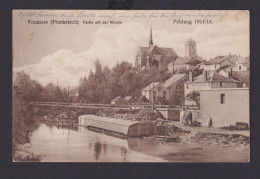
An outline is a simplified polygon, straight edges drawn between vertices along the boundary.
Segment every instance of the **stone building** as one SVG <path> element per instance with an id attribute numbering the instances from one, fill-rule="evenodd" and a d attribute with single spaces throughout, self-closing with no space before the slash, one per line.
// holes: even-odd
<path id="1" fill-rule="evenodd" d="M 196 42 L 190 38 L 185 44 L 185 56 L 193 56 L 197 55 L 196 46 Z"/>
<path id="2" fill-rule="evenodd" d="M 148 86 L 143 89 L 142 90 L 142 96 L 145 96 L 151 103 L 154 98 L 154 102 L 158 102 L 157 101 L 159 97 L 166 99 L 169 99 L 169 91 L 162 83 L 158 82 L 154 82 L 154 84 L 152 83 L 148 85 Z M 154 90 L 153 88 L 154 86 Z"/>
<path id="3" fill-rule="evenodd" d="M 194 56 L 180 57 L 176 58 L 176 60 L 168 64 L 168 69 L 169 73 L 173 73 L 173 71 L 184 70 L 182 69 L 187 70 L 192 70 L 196 68 L 200 68 L 197 65 L 201 63 L 202 62 L 202 58 L 196 55 Z"/>
<path id="4" fill-rule="evenodd" d="M 154 102 L 157 102 L 159 98 L 169 101 L 172 96 L 176 95 L 176 91 L 179 86 L 183 87 L 184 84 L 188 79 L 187 75 L 183 74 L 174 74 L 174 75 L 164 82 L 155 82 L 150 84 L 142 90 L 142 96 L 145 96 L 151 103 L 152 101 L 152 97 L 154 97 Z M 177 94 L 184 96 L 184 91 L 183 94 Z M 154 85 L 154 90 L 153 88 Z"/>
<path id="5" fill-rule="evenodd" d="M 171 62 L 176 58 L 177 58 L 177 55 L 173 48 L 160 47 L 156 45 L 153 44 L 152 29 L 150 26 L 150 33 L 149 42 L 147 47 L 139 47 L 137 51 L 135 62 L 135 66 L 136 70 L 151 70 L 153 66 L 154 67 L 161 69 L 163 68 L 167 68 L 167 65 Z"/>
<path id="6" fill-rule="evenodd" d="M 218 74 L 216 70 L 206 71 L 205 69 L 202 74 L 194 78 L 193 79 L 192 74 L 190 71 L 189 77 L 189 81 L 185 82 L 184 87 L 184 92 L 185 96 L 186 96 L 194 91 L 206 90 L 216 88 L 234 88 L 243 87 L 243 82 L 228 78 L 220 74 Z M 185 102 L 186 105 L 196 105 L 196 103 L 192 101 L 190 101 L 186 99 Z"/>
<path id="7" fill-rule="evenodd" d="M 217 88 L 213 89 L 205 89 L 200 91 L 200 116 L 202 124 L 206 124 L 210 115 L 212 119 L 213 127 L 225 127 L 231 125 L 235 125 L 236 122 L 242 122 L 246 123 L 250 126 L 249 103 L 249 88 Z"/>
<path id="8" fill-rule="evenodd" d="M 218 56 L 214 58 L 204 62 L 203 63 L 201 66 L 201 69 L 208 70 L 220 70 L 228 67 L 234 64 L 225 56 Z"/>

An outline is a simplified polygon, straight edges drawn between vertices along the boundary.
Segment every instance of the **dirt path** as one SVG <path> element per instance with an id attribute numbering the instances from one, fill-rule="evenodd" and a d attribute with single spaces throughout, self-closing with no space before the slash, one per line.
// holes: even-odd
<path id="1" fill-rule="evenodd" d="M 168 124 L 172 124 L 177 127 L 183 130 L 193 132 L 211 133 L 222 134 L 231 134 L 229 135 L 237 134 L 245 136 L 250 137 L 250 132 L 249 130 L 245 131 L 231 131 L 225 130 L 218 128 L 214 128 L 210 127 L 212 128 L 202 127 L 194 127 L 186 126 L 182 125 L 179 121 L 173 121 Z"/>

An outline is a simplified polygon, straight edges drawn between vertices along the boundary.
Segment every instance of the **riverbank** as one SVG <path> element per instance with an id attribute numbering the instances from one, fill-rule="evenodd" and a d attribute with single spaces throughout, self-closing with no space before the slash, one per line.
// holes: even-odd
<path id="1" fill-rule="evenodd" d="M 173 122 L 173 121 L 164 126 L 164 135 L 160 136 L 153 136 L 156 138 L 163 138 L 167 141 L 172 142 L 179 142 L 189 144 L 196 143 L 206 145 L 210 145 L 223 147 L 227 148 L 227 147 L 244 149 L 246 150 L 250 150 L 250 132 L 249 130 L 245 131 L 228 131 L 218 128 L 195 127 L 191 127 L 182 125 L 181 123 L 176 121 Z"/>
<path id="2" fill-rule="evenodd" d="M 184 126 L 180 122 L 176 121 L 165 122 L 165 118 L 158 111 L 135 109 L 137 110 L 123 109 L 98 109 L 78 108 L 76 107 L 72 108 L 68 108 L 59 106 L 55 106 L 49 107 L 50 106 L 45 106 L 33 111 L 37 115 L 44 116 L 44 115 L 53 117 L 57 116 L 61 113 L 75 113 L 77 116 L 85 114 L 93 114 L 99 116 L 103 116 L 115 118 L 126 119 L 124 120 L 135 119 L 141 121 L 151 121 L 157 124 L 158 128 L 158 135 L 152 137 L 157 138 L 161 138 L 169 142 L 178 142 L 190 144 L 191 143 L 197 143 L 205 145 L 209 145 L 227 147 L 232 147 L 241 148 L 246 150 L 250 149 L 250 130 L 242 131 L 230 131 L 217 128 L 196 127 Z"/>
<path id="3" fill-rule="evenodd" d="M 250 158 L 250 151 L 242 149 L 228 147 L 226 148 L 220 146 L 208 145 L 203 145 L 199 143 L 170 142 L 165 140 L 164 138 L 146 137 L 136 138 L 129 137 L 124 139 L 91 131 L 84 127 L 78 126 L 74 128 L 63 127 L 59 127 L 54 124 L 48 123 L 41 123 L 38 129 L 31 135 L 32 146 L 33 152 L 44 156 L 40 162 L 247 162 Z"/>
<path id="4" fill-rule="evenodd" d="M 41 159 L 43 156 L 35 154 L 32 149 L 32 145 L 29 143 L 22 145 L 18 145 L 16 149 L 13 149 L 17 151 L 14 152 L 13 161 L 16 162 L 21 162 L 26 161 L 26 162 L 30 161 L 33 162 L 37 162 L 41 161 Z"/>

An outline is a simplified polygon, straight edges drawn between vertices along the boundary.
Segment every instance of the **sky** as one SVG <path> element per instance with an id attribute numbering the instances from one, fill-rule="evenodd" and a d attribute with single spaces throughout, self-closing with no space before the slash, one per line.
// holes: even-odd
<path id="1" fill-rule="evenodd" d="M 178 56 L 184 56 L 185 52 L 185 42 L 191 38 L 197 42 L 197 54 L 207 60 L 219 55 L 237 54 L 245 57 L 249 57 L 249 11 L 142 11 L 57 11 L 13 10 L 13 80 L 17 71 L 23 71 L 29 74 L 31 78 L 39 81 L 42 85 L 46 85 L 50 82 L 56 84 L 57 80 L 60 86 L 77 86 L 80 78 L 88 75 L 90 70 L 94 70 L 94 62 L 98 58 L 102 65 L 111 67 L 115 66 L 117 62 L 127 61 L 134 65 L 136 52 L 139 46 L 148 46 L 150 27 L 152 25 L 153 40 L 154 44 L 160 47 L 166 47 L 173 48 L 176 52 Z M 53 19 L 58 20 L 79 20 L 80 25 L 71 25 L 29 24 L 28 20 L 36 21 L 43 20 L 49 21 Z M 88 21 L 111 20 L 123 22 L 120 24 L 82 24 L 83 20 Z M 214 24 L 194 24 L 195 19 L 203 18 L 212 20 Z M 172 19 L 192 20 L 193 25 L 181 24 L 174 24 Z M 71 13 L 74 17 L 68 18 Z M 123 16 L 129 16 L 125 19 Z"/>

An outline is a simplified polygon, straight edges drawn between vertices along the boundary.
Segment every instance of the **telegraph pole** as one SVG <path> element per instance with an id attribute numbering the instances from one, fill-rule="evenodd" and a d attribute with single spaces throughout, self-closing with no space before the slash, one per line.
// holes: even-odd
<path id="1" fill-rule="evenodd" d="M 69 104 L 69 84 L 68 86 L 68 100 L 67 100 Z"/>
<path id="2" fill-rule="evenodd" d="M 154 110 L 154 83 L 155 79 L 154 68 L 154 63 L 152 67 L 153 73 L 153 81 L 152 94 L 152 110 Z"/>

